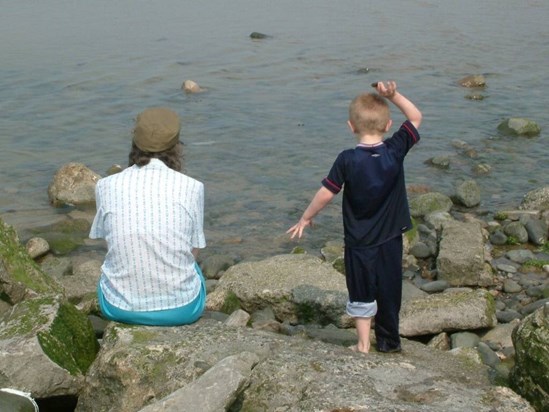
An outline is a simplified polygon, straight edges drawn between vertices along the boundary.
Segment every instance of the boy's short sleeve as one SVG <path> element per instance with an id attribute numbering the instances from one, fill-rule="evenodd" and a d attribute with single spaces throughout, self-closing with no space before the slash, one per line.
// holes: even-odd
<path id="1" fill-rule="evenodd" d="M 339 193 L 343 187 L 345 180 L 345 152 L 343 152 L 338 155 L 328 175 L 322 181 L 322 185 L 331 192 L 335 194 Z"/>
<path id="2" fill-rule="evenodd" d="M 410 121 L 406 120 L 401 126 L 397 132 L 395 132 L 391 138 L 385 140 L 385 144 L 398 152 L 403 158 L 414 145 L 419 142 L 420 138 L 419 133 L 415 127 Z"/>

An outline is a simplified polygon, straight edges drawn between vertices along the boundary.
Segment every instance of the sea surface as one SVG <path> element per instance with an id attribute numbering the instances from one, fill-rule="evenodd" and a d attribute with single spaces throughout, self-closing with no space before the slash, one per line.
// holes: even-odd
<path id="1" fill-rule="evenodd" d="M 19 230 L 45 224 L 68 212 L 50 207 L 46 190 L 58 168 L 71 161 L 82 162 L 103 176 L 112 164 L 126 165 L 133 119 L 148 106 L 168 106 L 181 114 L 186 173 L 206 184 L 205 225 L 208 247 L 203 254 L 228 254 L 238 259 L 253 259 L 290 251 L 297 244 L 314 253 L 327 241 L 341 239 L 340 196 L 315 220 L 316 226 L 299 242 L 289 241 L 285 231 L 298 219 L 340 151 L 356 144 L 346 125 L 348 102 L 358 93 L 370 90 L 372 81 L 396 80 L 400 91 L 414 101 L 423 113 L 422 141 L 406 158 L 407 182 L 451 195 L 457 182 L 474 177 L 482 189 L 482 203 L 477 210 L 490 211 L 516 207 L 526 192 L 549 184 L 548 104 L 549 84 L 549 2 L 545 0 L 383 0 L 294 0 L 260 1 L 105 0 L 0 0 L 0 215 Z M 499 136 L 496 126 L 507 117 L 528 117 L 542 126 L 541 136 L 529 138 Z M 471 74 L 484 74 L 488 87 L 475 91 L 458 86 L 459 79 Z M 434 156 L 450 156 L 450 169 L 439 170 L 424 163 Z M 199 94 L 185 94 L 180 87 L 185 80 L 193 80 L 206 90 Z M 472 170 L 479 162 L 491 166 L 489 175 L 476 176 Z M 462 154 L 455 142 L 464 142 L 478 154 L 474 158 Z M 263 40 L 250 39 L 252 31 L 269 35 Z M 393 110 L 394 129 L 404 118 Z M 468 98 L 470 94 L 482 96 L 482 101 Z"/>

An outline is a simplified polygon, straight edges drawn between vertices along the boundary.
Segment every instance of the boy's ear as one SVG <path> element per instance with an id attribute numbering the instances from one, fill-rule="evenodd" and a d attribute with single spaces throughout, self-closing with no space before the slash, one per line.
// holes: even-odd
<path id="1" fill-rule="evenodd" d="M 356 130 L 354 126 L 353 125 L 349 119 L 347 122 L 347 124 L 353 134 L 356 134 Z"/>
<path id="2" fill-rule="evenodd" d="M 389 119 L 385 128 L 385 133 L 389 131 L 391 127 L 393 122 L 392 119 Z"/>

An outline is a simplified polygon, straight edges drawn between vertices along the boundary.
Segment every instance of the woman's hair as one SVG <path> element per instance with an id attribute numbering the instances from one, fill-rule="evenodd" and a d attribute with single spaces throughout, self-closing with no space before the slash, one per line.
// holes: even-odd
<path id="1" fill-rule="evenodd" d="M 349 107 L 349 119 L 358 134 L 362 134 L 370 132 L 384 133 L 387 125 L 390 119 L 390 111 L 387 101 L 382 97 L 373 93 L 365 93 L 354 98 Z"/>
<path id="2" fill-rule="evenodd" d="M 146 152 L 139 149 L 132 141 L 132 147 L 129 156 L 129 166 L 133 166 L 134 164 L 141 167 L 149 164 L 151 158 L 155 158 L 160 160 L 170 168 L 178 172 L 182 172 L 183 144 L 179 142 L 169 149 L 159 152 Z"/>

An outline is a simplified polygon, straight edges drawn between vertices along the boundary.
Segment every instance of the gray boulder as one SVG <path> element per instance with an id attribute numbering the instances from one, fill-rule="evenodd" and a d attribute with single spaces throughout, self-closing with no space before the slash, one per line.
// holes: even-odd
<path id="1" fill-rule="evenodd" d="M 447 212 L 434 212 L 428 214 L 424 216 L 425 223 L 432 227 L 436 230 L 441 230 L 443 225 L 447 222 L 456 220 Z"/>
<path id="2" fill-rule="evenodd" d="M 513 249 L 515 250 L 510 250 L 506 252 L 505 256 L 512 261 L 521 264 L 529 260 L 531 260 L 535 258 L 534 254 L 531 250 L 527 249 Z"/>
<path id="3" fill-rule="evenodd" d="M 235 264 L 235 260 L 231 256 L 225 255 L 214 255 L 208 257 L 200 264 L 203 274 L 206 279 L 219 279 L 224 271 L 228 269 L 231 266 Z"/>
<path id="4" fill-rule="evenodd" d="M 422 285 L 421 286 L 421 290 L 422 290 L 428 293 L 438 293 L 442 292 L 450 287 L 450 286 L 448 282 L 444 280 L 438 280 L 434 281 L 428 282 Z"/>
<path id="5" fill-rule="evenodd" d="M 544 245 L 548 239 L 548 225 L 543 220 L 539 219 L 529 219 L 525 224 L 525 228 L 528 234 L 529 241 L 538 246 Z"/>
<path id="6" fill-rule="evenodd" d="M 519 207 L 522 210 L 549 210 L 549 186 L 545 186 L 531 191 L 526 194 L 523 199 Z"/>
<path id="7" fill-rule="evenodd" d="M 484 239 L 481 224 L 474 222 L 461 222 L 456 221 L 444 223 L 439 248 L 439 253 L 436 261 L 439 280 L 446 280 L 451 286 L 486 286 L 491 285 L 493 281 L 490 268 L 485 261 L 485 254 Z"/>
<path id="8" fill-rule="evenodd" d="M 500 230 L 497 230 L 492 233 L 491 233 L 489 237 L 489 241 L 494 245 L 498 245 L 501 246 L 506 244 L 508 239 L 507 235 Z"/>
<path id="9" fill-rule="evenodd" d="M 480 204 L 481 197 L 480 196 L 480 189 L 476 181 L 471 179 L 465 181 L 461 183 L 456 186 L 456 191 L 455 196 L 457 201 L 464 206 L 469 208 L 477 206 Z"/>
<path id="10" fill-rule="evenodd" d="M 426 258 L 432 255 L 432 251 L 430 247 L 423 242 L 419 241 L 418 241 L 410 248 L 409 253 L 415 257 L 418 258 Z"/>
<path id="11" fill-rule="evenodd" d="M 33 260 L 44 255 L 49 252 L 50 248 L 48 241 L 40 237 L 33 237 L 27 241 L 25 246 L 29 255 Z"/>
<path id="12" fill-rule="evenodd" d="M 75 304 L 79 304 L 84 301 L 92 299 L 96 301 L 96 293 L 97 285 L 101 272 L 101 268 L 103 261 L 103 255 L 96 252 L 85 252 L 72 257 L 48 255 L 40 264 L 41 270 L 61 285 L 68 300 Z"/>
<path id="13" fill-rule="evenodd" d="M 281 322 L 300 323 L 317 322 L 323 324 L 333 323 L 341 327 L 348 326 L 353 322 L 345 312 L 347 297 L 345 278 L 328 263 L 319 258 L 306 254 L 290 254 L 276 256 L 255 262 L 242 262 L 229 268 L 220 280 L 215 290 L 207 298 L 207 309 L 214 311 L 230 312 L 238 306 L 251 314 L 268 306 L 272 308 L 277 320 Z"/>
<path id="14" fill-rule="evenodd" d="M 509 237 L 511 237 L 520 243 L 526 243 L 528 240 L 528 233 L 524 225 L 519 221 L 514 221 L 509 223 L 504 226 L 504 233 Z"/>
<path id="15" fill-rule="evenodd" d="M 48 188 L 48 195 L 51 204 L 56 207 L 61 207 L 67 205 L 87 205 L 95 203 L 95 186 L 101 175 L 99 175 L 81 163 L 71 162 L 61 167 L 56 173 Z"/>
<path id="16" fill-rule="evenodd" d="M 432 335 L 443 332 L 466 331 L 485 328 L 492 328 L 497 324 L 495 303 L 493 296 L 486 291 L 481 289 L 474 291 L 454 291 L 450 289 L 442 293 L 430 295 L 423 298 L 410 300 L 403 302 L 400 318 L 400 334 L 405 337 Z"/>
<path id="17" fill-rule="evenodd" d="M 435 336 L 428 342 L 427 346 L 435 349 L 445 351 L 449 351 L 451 348 L 450 343 L 450 339 L 447 333 L 443 332 Z"/>
<path id="18" fill-rule="evenodd" d="M 510 381 L 512 388 L 531 402 L 537 411 L 544 411 L 549 410 L 549 304 L 546 304 L 525 318 L 513 332 L 512 337 L 516 353 L 515 358 L 515 364 L 511 372 Z"/>
<path id="19" fill-rule="evenodd" d="M 509 323 L 503 324 L 499 324 L 492 329 L 487 332 L 481 337 L 481 341 L 487 344 L 492 350 L 497 351 L 508 352 L 513 349 L 512 334 L 514 328 L 518 325 L 519 321 L 516 319 Z"/>
<path id="20" fill-rule="evenodd" d="M 162 403 L 177 399 L 188 399 L 190 403 L 179 402 L 179 412 L 206 410 L 216 402 L 220 410 L 265 411 L 332 411 L 336 410 L 407 411 L 439 411 L 460 412 L 465 410 L 510 412 L 518 410 L 533 411 L 526 401 L 508 389 L 494 386 L 489 382 L 486 368 L 441 351 L 436 351 L 416 342 L 404 340 L 404 354 L 389 355 L 372 352 L 367 357 L 343 347 L 296 336 L 289 337 L 246 328 L 233 328 L 211 319 L 202 319 L 193 325 L 169 328 L 149 327 L 129 327 L 111 323 L 107 329 L 101 351 L 88 374 L 86 385 L 78 401 L 76 412 L 101 411 L 134 412 L 145 408 L 147 412 L 157 410 Z M 226 399 L 236 399 L 231 406 Z M 247 384 L 238 385 L 241 380 Z M 193 394 L 202 398 L 194 399 Z"/>
<path id="21" fill-rule="evenodd" d="M 81 255 L 71 259 L 72 267 L 72 272 L 70 276 L 64 276 L 60 282 L 64 287 L 67 298 L 76 304 L 89 299 L 96 299 L 96 294 L 97 286 L 101 273 L 102 260 L 93 254 L 88 255 Z"/>
<path id="22" fill-rule="evenodd" d="M 413 299 L 422 298 L 428 295 L 428 293 L 422 290 L 418 287 L 408 280 L 403 280 L 402 287 L 402 301 L 413 300 Z"/>
<path id="23" fill-rule="evenodd" d="M 22 388 L 30 393 L 36 398 L 46 398 L 58 396 L 78 395 L 84 381 L 84 376 L 99 350 L 99 346 L 92 327 L 87 317 L 61 297 L 39 297 L 19 303 L 0 319 L 0 379 L 3 386 Z"/>
<path id="24" fill-rule="evenodd" d="M 464 331 L 466 332 L 461 332 L 453 333 L 450 337 L 451 343 L 451 347 L 454 349 L 460 347 L 476 348 L 480 340 L 479 336 L 475 333 Z"/>

